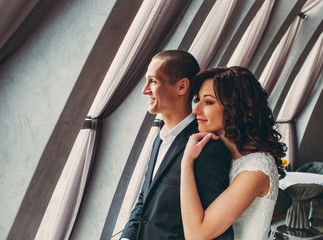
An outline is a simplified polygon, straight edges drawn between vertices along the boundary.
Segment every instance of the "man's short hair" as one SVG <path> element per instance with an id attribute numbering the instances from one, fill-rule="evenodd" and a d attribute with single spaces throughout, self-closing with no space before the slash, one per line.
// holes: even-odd
<path id="1" fill-rule="evenodd" d="M 200 70 L 199 64 L 195 58 L 189 53 L 185 51 L 179 50 L 168 50 L 157 53 L 151 60 L 158 59 L 164 61 L 160 68 L 161 71 L 168 76 L 170 80 L 170 84 L 174 84 L 181 79 L 185 78 L 189 78 L 190 83 L 195 76 Z"/>

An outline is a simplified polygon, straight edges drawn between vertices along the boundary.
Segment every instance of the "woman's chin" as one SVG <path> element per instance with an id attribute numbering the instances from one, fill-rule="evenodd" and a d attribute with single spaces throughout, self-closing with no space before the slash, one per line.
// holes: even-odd
<path id="1" fill-rule="evenodd" d="M 200 125 L 198 128 L 199 132 L 213 132 L 208 129 L 204 127 L 200 127 Z"/>

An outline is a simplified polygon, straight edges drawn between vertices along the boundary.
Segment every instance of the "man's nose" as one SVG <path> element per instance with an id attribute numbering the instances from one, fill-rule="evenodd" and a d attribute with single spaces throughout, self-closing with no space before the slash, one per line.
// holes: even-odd
<path id="1" fill-rule="evenodd" d="M 146 83 L 143 88 L 142 91 L 143 94 L 145 95 L 149 93 L 149 87 L 148 83 Z"/>

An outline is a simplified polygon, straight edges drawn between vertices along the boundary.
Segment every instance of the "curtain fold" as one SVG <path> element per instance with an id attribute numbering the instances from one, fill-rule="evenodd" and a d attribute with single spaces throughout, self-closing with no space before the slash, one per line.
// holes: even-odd
<path id="1" fill-rule="evenodd" d="M 281 73 L 291 48 L 299 30 L 301 26 L 302 19 L 298 17 L 294 22 L 289 28 L 286 33 L 281 40 L 280 43 L 275 50 L 272 56 L 268 62 L 266 66 L 259 79 L 259 81 L 267 92 L 269 96 L 279 78 L 280 73 Z"/>
<path id="2" fill-rule="evenodd" d="M 213 6 L 207 17 L 204 22 L 196 36 L 191 46 L 188 51 L 196 58 L 199 64 L 201 69 L 207 68 L 221 43 L 221 37 L 225 32 L 225 28 L 230 21 L 230 19 L 237 3 L 237 0 L 218 0 Z"/>
<path id="3" fill-rule="evenodd" d="M 280 125 L 280 131 L 283 137 L 282 140 L 286 143 L 288 148 L 286 156 L 290 164 L 291 169 L 294 170 L 297 164 L 296 160 L 296 155 L 295 134 L 296 136 L 295 130 L 291 125 L 291 121 L 295 120 L 302 110 L 304 106 L 308 101 L 315 87 L 319 81 L 323 81 L 319 77 L 322 70 L 323 64 L 323 34 L 321 34 L 305 61 L 303 65 L 295 79 L 286 97 L 277 117 L 277 121 L 283 120 L 287 120 L 288 123 Z"/>
<path id="4" fill-rule="evenodd" d="M 22 0 L 4 0 L 0 1 L 0 49 L 3 47 L 8 40 L 14 33 L 19 27 L 39 1 L 40 0 L 28 0 L 30 1 Z"/>
<path id="5" fill-rule="evenodd" d="M 91 129 L 82 129 L 79 134 L 75 142 L 61 176 L 53 193 L 53 195 L 41 223 L 35 238 L 37 240 L 48 239 L 46 240 L 64 239 L 68 239 L 72 229 L 80 205 L 89 171 L 93 154 L 94 146 L 97 138 L 98 120 L 96 119 L 91 119 Z"/>
<path id="6" fill-rule="evenodd" d="M 227 66 L 233 66 L 237 65 L 238 66 L 247 67 L 256 49 L 264 31 L 265 31 L 268 22 L 275 2 L 275 0 L 266 0 L 249 26 L 232 55 L 230 59 L 227 64 Z"/>
<path id="7" fill-rule="evenodd" d="M 278 45 L 275 50 L 262 73 L 259 79 L 259 81 L 268 93 L 269 96 L 275 86 L 284 67 L 289 54 L 295 40 L 296 39 L 300 29 L 302 26 L 305 19 L 300 17 L 296 17 L 296 18 L 286 32 Z M 302 13 L 306 15 L 310 10 L 317 6 L 320 2 L 320 0 L 308 0 L 304 5 L 301 10 Z"/>
<path id="8" fill-rule="evenodd" d="M 142 33 L 140 32 L 147 30 L 149 22 L 149 18 L 152 18 L 152 15 L 156 13 L 159 4 L 154 1 L 144 1 L 138 12 L 127 33 L 105 77 L 97 94 L 89 111 L 88 116 L 92 117 L 96 117 L 100 115 L 104 110 L 110 98 L 117 87 L 119 83 L 127 69 L 130 61 L 133 56 L 133 49 L 138 45 L 141 38 Z"/>

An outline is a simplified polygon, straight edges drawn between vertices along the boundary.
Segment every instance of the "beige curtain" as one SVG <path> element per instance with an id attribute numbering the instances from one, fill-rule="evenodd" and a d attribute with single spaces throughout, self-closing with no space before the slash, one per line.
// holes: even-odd
<path id="1" fill-rule="evenodd" d="M 237 3 L 237 0 L 218 0 L 214 5 L 208 15 L 195 38 L 189 50 L 188 51 L 196 58 L 199 63 L 201 69 L 207 68 L 217 50 L 217 49 L 221 42 L 221 36 L 224 32 L 225 28 L 229 22 L 235 7 Z"/>
<path id="2" fill-rule="evenodd" d="M 144 1 L 128 31 L 103 81 L 101 86 L 89 111 L 88 116 L 91 116 L 92 118 L 97 117 L 103 112 L 110 98 L 116 89 L 126 72 L 130 62 L 135 57 L 138 45 L 140 44 L 140 42 L 145 40 L 144 37 L 145 33 L 148 29 L 155 14 L 157 14 L 161 9 L 163 2 L 161 1 Z"/>
<path id="3" fill-rule="evenodd" d="M 269 96 L 275 86 L 284 67 L 289 54 L 295 40 L 296 39 L 300 29 L 302 26 L 305 19 L 301 18 L 302 17 L 297 17 L 291 25 L 286 32 L 278 45 L 275 50 L 267 64 L 259 79 L 259 81 L 269 94 Z M 301 12 L 306 15 L 311 10 L 317 6 L 322 0 L 308 0 L 304 5 Z"/>
<path id="4" fill-rule="evenodd" d="M 245 33 L 239 43 L 227 64 L 227 66 L 240 66 L 247 67 L 255 51 L 264 31 L 266 28 L 273 7 L 276 0 L 266 0 L 261 7 Z"/>
<path id="5" fill-rule="evenodd" d="M 287 120 L 287 123 L 280 125 L 280 130 L 283 136 L 283 140 L 287 145 L 288 149 L 287 154 L 287 158 L 290 164 L 292 171 L 295 167 L 295 154 L 296 150 L 295 139 L 295 130 L 292 125 L 292 121 L 294 121 L 300 113 L 307 102 L 313 91 L 313 90 L 318 83 L 323 80 L 319 78 L 323 65 L 323 34 L 321 34 L 311 51 L 295 79 L 286 97 L 277 117 L 277 121 Z"/>
<path id="6" fill-rule="evenodd" d="M 94 144 L 96 138 L 97 120 L 92 120 L 91 129 L 82 129 L 78 135 L 63 171 L 52 196 L 35 238 L 37 240 L 41 240 L 45 239 L 49 240 L 62 239 L 68 239 L 72 229 L 81 201 L 89 171 L 91 160 L 93 154 Z"/>

